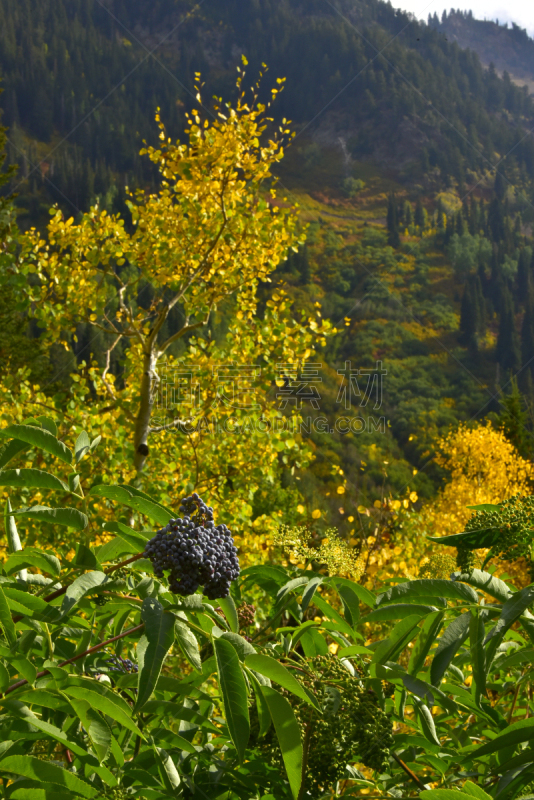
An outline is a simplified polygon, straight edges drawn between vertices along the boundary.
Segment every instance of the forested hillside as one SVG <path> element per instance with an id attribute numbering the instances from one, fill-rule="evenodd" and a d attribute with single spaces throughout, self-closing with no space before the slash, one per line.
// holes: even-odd
<path id="1" fill-rule="evenodd" d="M 517 82 L 527 84 L 531 95 L 534 87 L 534 42 L 527 31 L 514 23 L 510 25 L 488 20 L 477 20 L 472 13 L 451 9 L 450 13 L 444 12 L 440 20 L 436 13 L 429 15 L 428 24 L 445 34 L 449 41 L 456 42 L 460 47 L 474 50 L 485 65 L 493 63 L 500 72 L 507 71 Z"/>
<path id="2" fill-rule="evenodd" d="M 8 161 L 21 166 L 10 186 L 18 192 L 19 225 L 45 227 L 52 202 L 77 219 L 94 202 L 129 219 L 125 188 L 156 188 L 159 177 L 148 159 L 138 154 L 144 140 L 157 142 L 154 114 L 158 106 L 171 136 L 183 136 L 186 111 L 194 107 L 193 82 L 197 71 L 205 82 L 203 114 L 212 119 L 212 95 L 233 97 L 236 67 L 247 57 L 247 81 L 254 81 L 264 61 L 269 67 L 260 91 L 266 98 L 279 76 L 287 79 L 271 110 L 277 122 L 288 117 L 297 135 L 279 169 L 281 192 L 300 202 L 303 222 L 310 222 L 306 247 L 276 271 L 275 280 L 289 293 L 295 309 L 313 315 L 316 308 L 339 329 L 323 350 L 322 403 L 330 420 L 338 413 L 339 371 L 347 361 L 369 369 L 380 360 L 387 370 L 383 402 L 385 432 L 309 434 L 316 461 L 298 479 L 283 465 L 279 498 L 292 505 L 300 492 L 311 506 L 321 505 L 343 523 L 332 488 L 338 468 L 351 475 L 346 486 L 352 503 L 408 486 L 427 496 L 433 495 L 442 474 L 428 463 L 437 436 L 457 421 L 504 413 L 499 391 L 511 392 L 513 374 L 527 399 L 531 399 L 534 332 L 532 225 L 534 218 L 534 142 L 527 132 L 534 122 L 534 103 L 527 91 L 482 66 L 476 53 L 462 49 L 432 25 L 421 24 L 379 0 L 337 3 L 255 0 L 248 3 L 207 0 L 203 3 L 76 0 L 0 0 L 0 68 L 4 90 L 0 100 L 8 129 Z M 69 383 L 69 372 L 91 357 L 104 367 L 106 342 L 80 321 L 65 348 L 55 347 L 32 368 L 50 394 Z M 120 381 L 128 346 L 123 339 L 110 355 L 110 370 Z M 268 485 L 254 497 L 255 514 L 273 502 Z M 524 452 L 530 451 L 530 434 L 521 428 L 511 433 Z M 264 304 L 273 290 L 271 283 L 262 288 Z M 20 358 L 7 343 L 6 360 Z"/>

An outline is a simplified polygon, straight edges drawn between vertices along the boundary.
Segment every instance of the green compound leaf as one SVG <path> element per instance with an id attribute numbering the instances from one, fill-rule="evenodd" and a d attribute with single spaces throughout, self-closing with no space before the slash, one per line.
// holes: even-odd
<path id="1" fill-rule="evenodd" d="M 28 547 L 11 554 L 4 565 L 4 571 L 8 576 L 25 568 L 34 568 L 39 570 L 56 578 L 60 576 L 61 569 L 61 565 L 57 557 L 51 554 L 35 548 Z"/>
<path id="2" fill-rule="evenodd" d="M 79 531 L 84 530 L 88 524 L 88 519 L 86 515 L 72 507 L 52 508 L 40 505 L 28 507 L 12 512 L 13 516 L 29 519 L 35 519 L 46 522 L 72 528 Z"/>
<path id="3" fill-rule="evenodd" d="M 77 464 L 90 449 L 91 443 L 88 434 L 83 430 L 79 435 L 76 441 L 75 446 L 75 460 Z"/>
<path id="4" fill-rule="evenodd" d="M 67 590 L 61 606 L 61 613 L 64 615 L 68 614 L 77 603 L 88 594 L 93 592 L 110 580 L 105 573 L 100 571 L 94 571 L 83 574 L 70 585 Z"/>
<path id="5" fill-rule="evenodd" d="M 303 750 L 300 733 L 300 729 L 289 701 L 273 688 L 262 686 L 261 691 L 266 701 L 277 736 L 293 797 L 297 800 L 302 782 Z"/>
<path id="6" fill-rule="evenodd" d="M 408 644 L 418 633 L 418 627 L 421 617 L 420 615 L 410 615 L 395 625 L 389 637 L 380 643 L 374 652 L 372 662 L 383 664 L 388 661 L 394 661 L 405 648 Z"/>
<path id="7" fill-rule="evenodd" d="M 17 639 L 15 627 L 6 597 L 1 586 L 0 587 L 0 623 L 6 639 L 10 647 L 14 645 Z"/>
<path id="8" fill-rule="evenodd" d="M 202 674 L 202 664 L 200 655 L 200 651 L 197 639 L 185 622 L 175 619 L 175 635 L 179 645 L 186 658 L 196 671 Z"/>
<path id="9" fill-rule="evenodd" d="M 19 775 L 46 783 L 51 783 L 68 790 L 79 796 L 90 799 L 98 797 L 99 791 L 67 770 L 50 763 L 31 756 L 23 755 L 8 755 L 0 760 L 0 771 Z"/>
<path id="10" fill-rule="evenodd" d="M 151 499 L 143 493 L 129 486 L 112 486 L 103 484 L 92 487 L 90 491 L 91 495 L 109 499 L 127 506 L 152 519 L 159 525 L 166 526 L 172 516 L 172 513 Z"/>
<path id="11" fill-rule="evenodd" d="M 68 484 L 48 472 L 37 469 L 29 468 L 22 468 L 20 469 L 6 469 L 0 470 L 0 486 L 7 486 L 33 488 L 38 488 L 58 490 L 69 492 Z"/>
<path id="12" fill-rule="evenodd" d="M 237 611 L 235 604 L 231 596 L 219 599 L 219 604 L 223 611 L 231 631 L 237 634 L 239 630 L 239 623 Z"/>
<path id="13" fill-rule="evenodd" d="M 139 641 L 137 649 L 139 668 L 138 695 L 134 711 L 138 712 L 149 699 L 157 683 L 164 660 L 174 642 L 175 616 L 171 613 L 165 612 L 162 605 L 154 598 L 148 597 L 143 600 L 141 617 L 145 625 L 144 634 Z"/>
<path id="14" fill-rule="evenodd" d="M 470 585 L 488 594 L 504 603 L 513 594 L 504 581 L 492 576 L 490 573 L 476 569 L 474 569 L 469 573 L 462 573 L 456 572 L 452 574 L 455 581 L 461 581 Z"/>
<path id="15" fill-rule="evenodd" d="M 402 602 L 408 602 L 408 598 L 428 597 L 444 597 L 464 601 L 471 603 L 478 603 L 478 595 L 470 586 L 450 580 L 432 579 L 421 579 L 398 584 L 377 597 L 377 605 L 399 601 Z"/>
<path id="16" fill-rule="evenodd" d="M 435 606 L 414 604 L 410 603 L 396 603 L 398 604 L 385 605 L 378 608 L 361 618 L 360 622 L 384 621 L 402 619 L 410 615 L 417 615 L 422 618 L 439 610 Z"/>
<path id="17" fill-rule="evenodd" d="M 441 610 L 427 617 L 415 642 L 410 658 L 408 666 L 408 672 L 412 675 L 416 676 L 419 671 L 423 668 L 427 656 L 443 624 L 444 614 Z"/>
<path id="18" fill-rule="evenodd" d="M 82 724 L 92 744 L 100 762 L 103 763 L 108 756 L 111 747 L 112 735 L 109 726 L 101 715 L 86 701 L 70 697 L 69 700 L 71 705 Z"/>
<path id="19" fill-rule="evenodd" d="M 250 723 L 248 709 L 248 701 L 246 684 L 237 653 L 231 643 L 221 638 L 212 640 L 215 653 L 220 686 L 223 700 L 225 715 L 230 735 L 239 757 L 239 761 L 243 764 L 250 733 Z"/>
<path id="20" fill-rule="evenodd" d="M 114 696 L 112 692 L 103 693 L 92 688 L 89 680 L 84 680 L 82 685 L 69 685 L 62 688 L 62 692 L 66 695 L 69 701 L 71 697 L 79 700 L 86 701 L 94 708 L 113 719 L 121 725 L 127 728 L 144 739 L 145 738 L 137 726 L 130 717 L 131 709 L 128 709 L 128 714 L 124 709 L 122 698 Z"/>
<path id="21" fill-rule="evenodd" d="M 29 444 L 18 439 L 14 439 L 0 446 L 0 469 L 2 469 L 14 458 L 19 454 L 29 449 Z"/>
<path id="22" fill-rule="evenodd" d="M 471 751 L 464 757 L 463 762 L 468 761 L 482 757 L 482 756 L 497 752 L 506 748 L 530 741 L 534 738 L 534 718 L 530 718 L 509 725 L 505 730 L 490 741 Z"/>
<path id="23" fill-rule="evenodd" d="M 466 612 L 455 619 L 452 622 L 446 629 L 442 637 L 439 639 L 438 644 L 431 666 L 431 683 L 438 687 L 449 665 L 457 652 L 469 634 L 469 628 L 471 617 L 470 612 Z"/>
<path id="24" fill-rule="evenodd" d="M 57 439 L 54 435 L 44 428 L 39 428 L 28 425 L 11 425 L 0 430 L 0 437 L 17 439 L 47 452 L 57 457 L 64 462 L 70 465 L 73 459 L 73 454 L 65 444 Z"/>
<path id="25" fill-rule="evenodd" d="M 300 683 L 291 673 L 287 668 L 270 656 L 259 654 L 252 654 L 246 657 L 245 662 L 246 666 L 273 681 L 315 707 L 320 710 L 318 703 L 311 693 L 308 693 Z"/>

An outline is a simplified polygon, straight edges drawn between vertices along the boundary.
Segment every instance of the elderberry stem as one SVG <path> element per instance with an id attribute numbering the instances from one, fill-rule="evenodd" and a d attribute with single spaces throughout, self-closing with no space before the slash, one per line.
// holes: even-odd
<path id="1" fill-rule="evenodd" d="M 144 623 L 127 630 L 116 636 L 104 641 L 69 659 L 62 662 L 56 666 L 60 668 L 65 666 L 105 647 L 110 644 L 144 628 Z M 10 693 L 16 689 L 28 683 L 27 679 L 23 679 L 8 687 L 3 694 L 4 696 Z M 50 672 L 50 670 L 46 669 L 36 674 L 36 679 L 42 677 Z"/>
<path id="2" fill-rule="evenodd" d="M 106 575 L 126 565 L 138 560 L 144 556 L 144 551 L 124 561 L 103 570 Z M 49 602 L 65 594 L 71 584 L 67 584 L 49 595 L 42 599 L 46 602 Z M 20 615 L 13 617 L 13 622 L 15 623 L 23 619 L 25 615 Z"/>
<path id="3" fill-rule="evenodd" d="M 401 767 L 406 773 L 416 784 L 421 790 L 426 790 L 427 787 L 409 767 L 391 750 L 391 754 L 394 759 Z"/>

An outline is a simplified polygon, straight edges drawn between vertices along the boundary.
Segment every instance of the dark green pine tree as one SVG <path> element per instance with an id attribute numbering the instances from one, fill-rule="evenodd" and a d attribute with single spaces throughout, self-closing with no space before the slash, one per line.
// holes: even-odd
<path id="1" fill-rule="evenodd" d="M 521 249 L 518 261 L 518 267 L 516 279 L 516 283 L 517 297 L 520 304 L 525 304 L 529 295 L 531 288 L 531 263 L 530 252 L 525 248 Z"/>
<path id="2" fill-rule="evenodd" d="M 486 326 L 486 306 L 479 275 L 476 274 L 469 277 L 465 287 L 461 305 L 460 328 L 460 342 L 472 350 L 477 350 L 479 339 L 484 335 Z"/>
<path id="3" fill-rule="evenodd" d="M 502 410 L 498 417 L 498 422 L 506 437 L 515 447 L 522 456 L 527 458 L 532 455 L 533 437 L 529 422 L 529 415 L 525 398 L 519 390 L 516 378 L 511 379 L 511 390 L 509 394 L 502 393 L 499 399 Z"/>
<path id="4" fill-rule="evenodd" d="M 423 229 L 425 224 L 425 217 L 424 208 L 422 202 L 420 198 L 417 199 L 415 210 L 414 219 L 415 225 Z"/>
<path id="5" fill-rule="evenodd" d="M 520 370 L 521 356 L 519 339 L 515 325 L 514 310 L 513 302 L 511 294 L 506 284 L 502 290 L 500 316 L 498 337 L 496 351 L 497 360 L 503 371 L 503 377 L 510 374 L 514 375 Z"/>
<path id="6" fill-rule="evenodd" d="M 388 199 L 387 219 L 388 239 L 388 244 L 393 247 L 398 247 L 400 244 L 398 209 L 397 202 L 394 194 L 391 194 Z"/>
<path id="7" fill-rule="evenodd" d="M 521 348 L 522 364 L 521 381 L 523 390 L 526 391 L 529 379 L 534 373 L 534 291 L 531 289 L 527 296 L 521 331 Z"/>
<path id="8" fill-rule="evenodd" d="M 478 310 L 476 300 L 474 295 L 472 281 L 468 280 L 465 286 L 461 304 L 460 325 L 460 342 L 464 345 L 471 349 L 477 349 L 477 328 L 478 324 L 477 313 Z"/>

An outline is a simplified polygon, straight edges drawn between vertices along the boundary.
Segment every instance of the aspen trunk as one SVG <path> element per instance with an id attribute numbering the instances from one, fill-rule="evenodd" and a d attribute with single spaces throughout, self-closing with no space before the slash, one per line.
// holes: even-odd
<path id="1" fill-rule="evenodd" d="M 140 473 L 144 468 L 149 453 L 148 440 L 150 429 L 150 422 L 153 403 L 153 393 L 154 387 L 158 380 L 157 371 L 157 358 L 154 347 L 149 352 L 144 354 L 143 361 L 143 372 L 141 384 L 140 401 L 139 409 L 135 423 L 134 440 L 134 464 L 137 472 Z"/>

